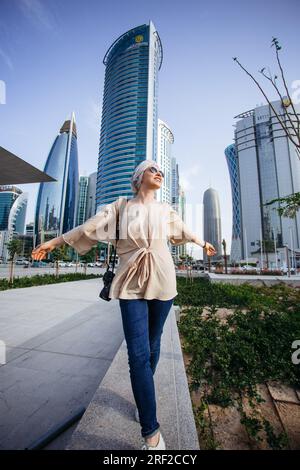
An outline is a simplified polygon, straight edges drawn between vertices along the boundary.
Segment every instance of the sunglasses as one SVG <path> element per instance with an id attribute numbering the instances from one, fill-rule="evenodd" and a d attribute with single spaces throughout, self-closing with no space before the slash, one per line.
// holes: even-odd
<path id="1" fill-rule="evenodd" d="M 149 168 L 149 172 L 150 171 L 154 174 L 158 173 L 160 174 L 162 178 L 164 178 L 164 174 L 163 171 L 159 170 L 155 167 L 154 168 L 153 166 Z"/>

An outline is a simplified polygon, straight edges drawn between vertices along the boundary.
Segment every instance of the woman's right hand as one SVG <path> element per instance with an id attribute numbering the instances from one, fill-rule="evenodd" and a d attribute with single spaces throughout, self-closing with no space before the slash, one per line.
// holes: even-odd
<path id="1" fill-rule="evenodd" d="M 49 252 L 53 251 L 57 246 L 53 239 L 39 245 L 33 250 L 32 251 L 31 256 L 34 260 L 38 260 L 38 261 L 44 258 L 47 254 Z"/>
<path id="2" fill-rule="evenodd" d="M 212 256 L 216 254 L 217 252 L 214 247 L 213 245 L 208 242 L 206 242 L 205 251 L 206 249 L 206 255 L 208 256 Z"/>

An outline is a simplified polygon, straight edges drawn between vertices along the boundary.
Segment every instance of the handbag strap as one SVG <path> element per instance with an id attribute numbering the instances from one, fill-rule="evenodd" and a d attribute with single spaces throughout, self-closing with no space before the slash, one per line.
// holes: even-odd
<path id="1" fill-rule="evenodd" d="M 115 263 L 116 254 L 117 242 L 119 239 L 119 210 L 120 212 L 119 204 L 117 204 L 117 209 L 116 226 L 116 245 L 114 251 L 113 261 L 112 268 L 112 272 L 114 271 Z M 107 272 L 109 269 L 110 261 L 108 261 L 108 263 Z M 122 202 L 121 203 L 122 205 Z"/>

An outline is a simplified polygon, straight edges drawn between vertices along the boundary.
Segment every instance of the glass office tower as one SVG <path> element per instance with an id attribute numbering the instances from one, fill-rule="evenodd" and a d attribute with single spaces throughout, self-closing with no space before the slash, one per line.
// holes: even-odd
<path id="1" fill-rule="evenodd" d="M 39 188 L 36 207 L 35 222 L 35 230 L 36 244 L 42 243 L 50 239 L 58 236 L 74 228 L 76 221 L 76 217 L 78 198 L 78 178 L 79 180 L 78 168 L 77 135 L 74 112 L 70 120 L 65 121 L 59 133 L 55 139 L 47 159 L 44 171 L 56 179 L 56 182 L 41 183 Z"/>
<path id="2" fill-rule="evenodd" d="M 277 202 L 270 205 L 264 205 L 274 199 L 287 196 L 300 191 L 300 161 L 296 153 L 295 146 L 287 137 L 270 105 L 263 105 L 235 116 L 238 120 L 236 124 L 235 137 L 235 149 L 238 161 L 240 195 L 242 250 L 242 257 L 259 253 L 261 237 L 273 252 L 274 239 L 278 248 L 283 247 L 287 244 L 291 248 L 300 249 L 300 215 L 299 210 L 294 219 L 279 216 L 277 209 L 281 205 Z M 289 125 L 284 102 L 278 100 L 271 103 L 282 121 Z M 300 116 L 300 104 L 294 104 L 296 112 Z"/>
<path id="3" fill-rule="evenodd" d="M 79 195 L 78 199 L 77 216 L 77 220 L 76 225 L 80 225 L 84 223 L 86 220 L 87 197 L 88 190 L 88 186 L 89 178 L 85 176 L 81 176 L 79 182 Z"/>
<path id="4" fill-rule="evenodd" d="M 146 159 L 156 160 L 158 118 L 157 113 L 158 81 L 158 72 L 162 63 L 162 48 L 159 36 L 151 20 L 149 26 L 145 24 L 134 28 L 126 32 L 115 41 L 108 50 L 104 58 L 103 62 L 106 67 L 105 74 L 100 141 L 97 176 L 96 207 L 97 212 L 102 205 L 113 202 L 120 196 L 129 197 L 133 196 L 130 185 L 130 177 L 137 164 Z"/>
<path id="5" fill-rule="evenodd" d="M 0 259 L 7 263 L 9 253 L 8 252 L 6 243 L 9 243 L 13 238 L 17 238 L 24 234 L 25 221 L 28 199 L 28 194 L 17 187 L 12 185 L 0 186 Z"/>

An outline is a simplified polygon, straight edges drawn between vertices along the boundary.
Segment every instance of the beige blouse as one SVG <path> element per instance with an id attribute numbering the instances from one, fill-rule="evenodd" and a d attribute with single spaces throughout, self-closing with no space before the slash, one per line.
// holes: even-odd
<path id="1" fill-rule="evenodd" d="M 173 245 L 180 245 L 194 240 L 196 236 L 186 225 L 169 203 L 156 201 L 149 204 L 139 203 L 121 196 L 115 201 L 102 207 L 96 214 L 81 225 L 76 227 L 62 235 L 65 242 L 72 246 L 81 255 L 86 253 L 100 241 L 110 241 L 115 248 L 116 244 L 116 220 L 119 211 L 119 238 L 116 252 L 119 258 L 119 263 L 115 270 L 115 275 L 112 282 L 109 295 L 113 299 L 152 299 L 169 300 L 178 295 L 176 284 L 176 272 L 169 246 L 168 241 Z M 202 248 L 205 242 L 200 240 Z"/>

